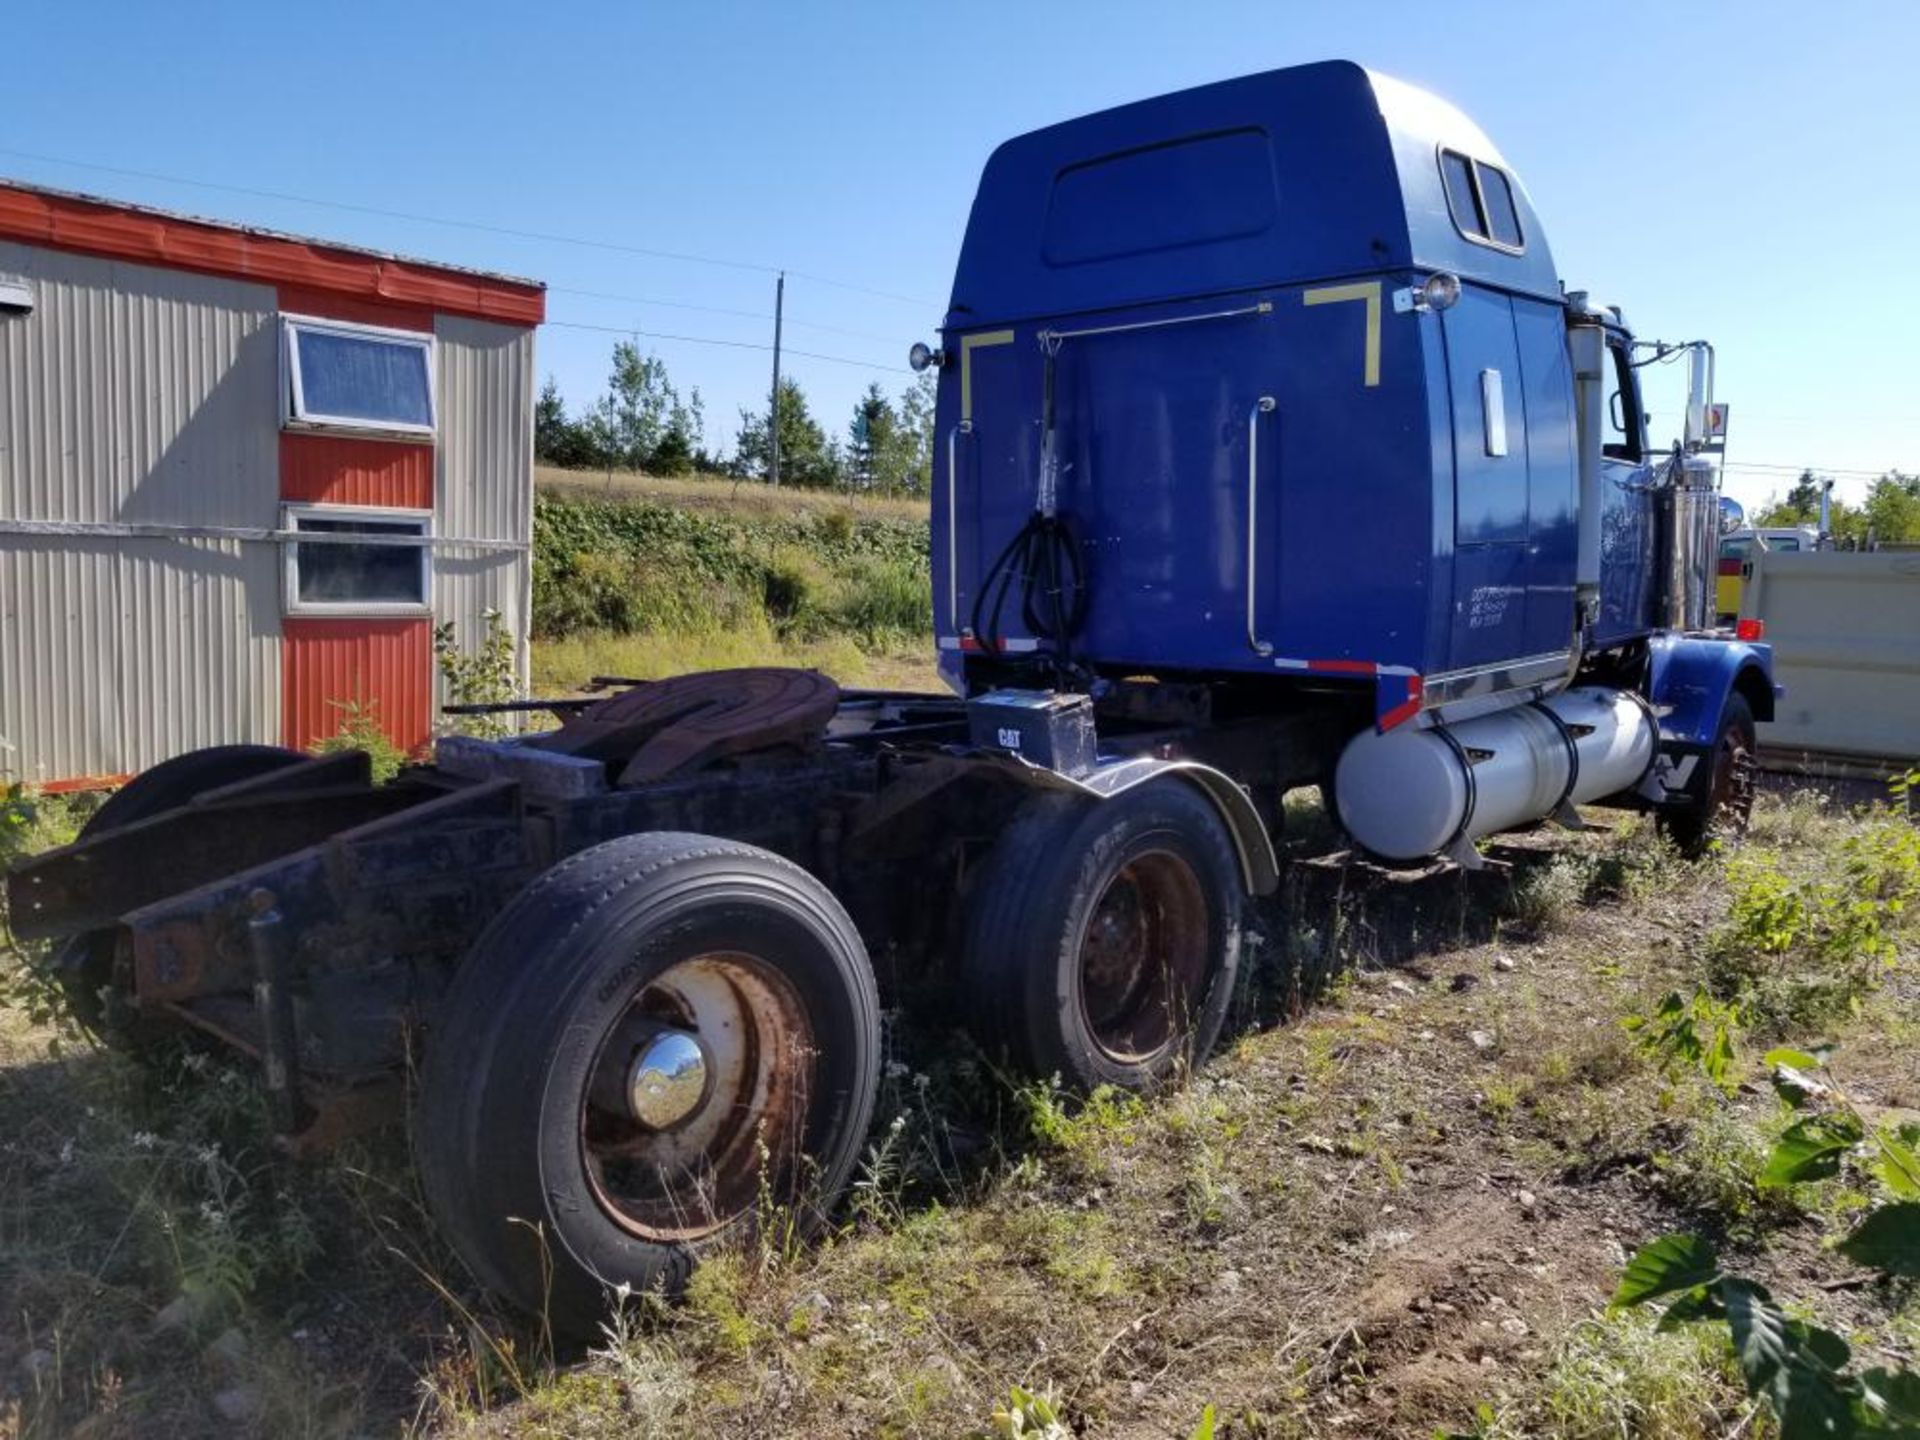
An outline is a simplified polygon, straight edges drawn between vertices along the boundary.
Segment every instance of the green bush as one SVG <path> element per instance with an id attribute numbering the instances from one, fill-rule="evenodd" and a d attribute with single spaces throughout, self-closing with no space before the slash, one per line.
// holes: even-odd
<path id="1" fill-rule="evenodd" d="M 805 641 L 844 632 L 865 639 L 929 636 L 932 628 L 928 527 L 924 522 L 865 517 L 843 510 L 785 515 L 713 513 L 648 502 L 620 502 L 541 495 L 535 502 L 532 634 L 545 641 L 581 634 L 706 633 L 764 622 L 781 634 Z"/>
<path id="2" fill-rule="evenodd" d="M 799 545 L 786 545 L 775 551 L 769 559 L 763 572 L 762 591 L 767 612 L 775 622 L 789 625 L 806 623 L 820 611 L 832 580 L 818 559 Z"/>
<path id="3" fill-rule="evenodd" d="M 856 562 L 837 610 L 841 626 L 864 637 L 880 639 L 896 636 L 922 636 L 931 634 L 933 623 L 931 591 L 925 567 L 893 560 L 870 558 Z"/>
<path id="4" fill-rule="evenodd" d="M 1842 843 L 1837 854 L 1809 873 L 1797 874 L 1786 870 L 1778 856 L 1762 852 L 1738 858 L 1730 870 L 1732 902 L 1727 920 L 1708 944 L 1708 975 L 1722 999 L 1740 1001 L 1751 1023 L 1764 1030 L 1815 1029 L 1845 1012 L 1877 985 L 1896 954 L 1899 937 L 1913 928 L 1913 904 L 1920 899 L 1920 831 L 1898 814 L 1886 810 Z"/>

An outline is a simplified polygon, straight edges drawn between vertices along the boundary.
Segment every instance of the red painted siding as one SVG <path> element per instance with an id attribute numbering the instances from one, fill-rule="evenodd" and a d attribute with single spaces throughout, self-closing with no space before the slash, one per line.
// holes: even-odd
<path id="1" fill-rule="evenodd" d="M 369 439 L 283 431 L 279 442 L 280 498 L 291 501 L 429 509 L 433 507 L 434 451 L 432 444 L 409 444 Z"/>
<path id="2" fill-rule="evenodd" d="M 409 753 L 422 748 L 430 737 L 432 710 L 431 622 L 426 616 L 388 619 L 357 617 L 335 619 L 287 616 L 283 621 L 283 744 L 302 750 L 339 731 L 346 716 L 341 703 L 366 705 L 391 740 Z"/>
<path id="3" fill-rule="evenodd" d="M 111 258 L 276 284 L 291 284 L 372 303 L 395 304 L 535 326 L 544 319 L 545 287 L 229 225 L 218 224 L 90 198 L 0 184 L 0 237 Z"/>

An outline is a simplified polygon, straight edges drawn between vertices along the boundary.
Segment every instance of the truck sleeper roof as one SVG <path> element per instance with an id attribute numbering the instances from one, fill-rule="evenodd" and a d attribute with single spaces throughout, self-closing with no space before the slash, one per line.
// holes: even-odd
<path id="1" fill-rule="evenodd" d="M 1331 61 L 1265 72 L 1125 105 L 1023 135 L 1000 145 L 985 167 L 964 240 L 946 326 L 957 329 L 1385 270 L 1438 269 L 1500 289 L 1557 300 L 1561 292 L 1546 237 L 1520 182 L 1479 127 L 1447 102 L 1350 62 Z"/>

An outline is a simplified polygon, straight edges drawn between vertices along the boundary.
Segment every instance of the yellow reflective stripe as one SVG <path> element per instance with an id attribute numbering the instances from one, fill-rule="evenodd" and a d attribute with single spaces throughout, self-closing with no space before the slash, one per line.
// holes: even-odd
<path id="1" fill-rule="evenodd" d="M 1364 385 L 1371 388 L 1379 386 L 1382 313 L 1382 284 L 1378 280 L 1309 289 L 1303 293 L 1304 304 L 1311 306 L 1322 304 L 1365 300 L 1366 306 L 1366 332 L 1364 370 Z"/>
<path id="2" fill-rule="evenodd" d="M 1015 337 L 1013 330 L 1004 330 L 964 336 L 961 342 L 960 386 L 961 390 L 961 419 L 968 422 L 972 420 L 971 358 L 973 349 L 1011 344 Z"/>

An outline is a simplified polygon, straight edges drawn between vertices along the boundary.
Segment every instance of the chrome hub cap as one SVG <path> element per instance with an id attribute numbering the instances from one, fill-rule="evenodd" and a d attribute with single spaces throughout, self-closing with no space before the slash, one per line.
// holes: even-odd
<path id="1" fill-rule="evenodd" d="M 711 1091 L 711 1064 L 697 1036 L 668 1028 L 637 1051 L 627 1083 L 627 1106 L 635 1122 L 654 1130 L 668 1130 L 685 1122 L 703 1106 Z"/>

